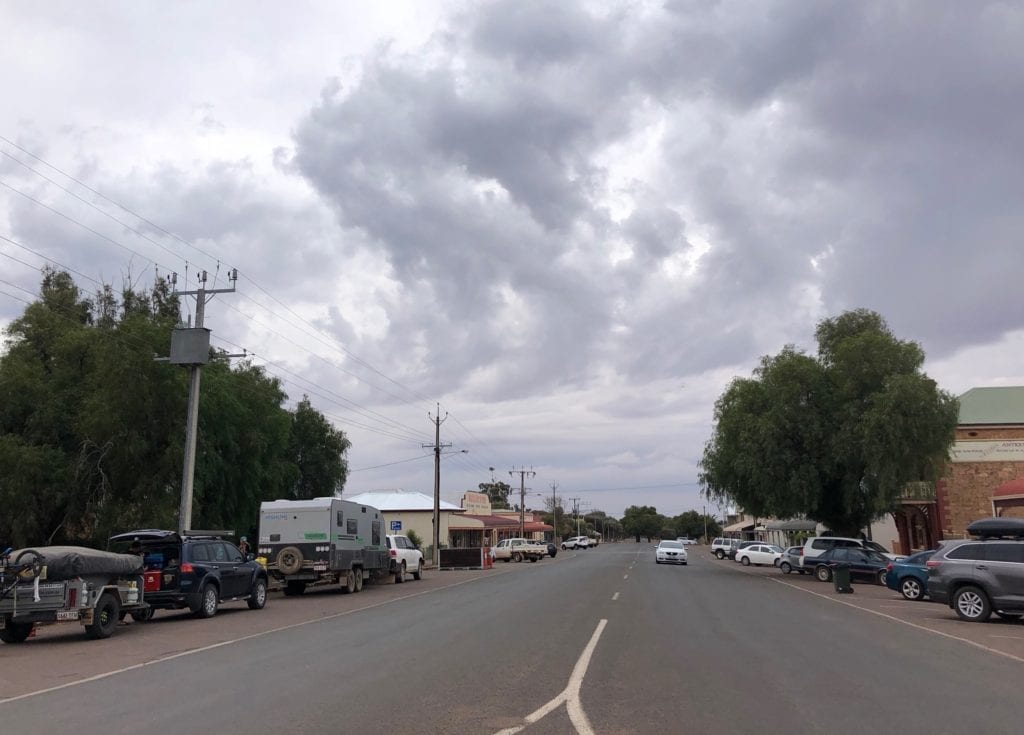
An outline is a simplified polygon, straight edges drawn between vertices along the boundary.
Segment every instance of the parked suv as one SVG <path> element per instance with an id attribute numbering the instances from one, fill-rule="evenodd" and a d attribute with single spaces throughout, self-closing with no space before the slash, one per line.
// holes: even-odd
<path id="1" fill-rule="evenodd" d="M 805 567 L 814 568 L 813 560 L 827 550 L 833 548 L 860 548 L 874 551 L 883 555 L 891 561 L 898 561 L 905 557 L 893 554 L 876 542 L 867 540 L 849 537 L 838 537 L 822 536 L 810 538 L 805 541 L 802 562 Z"/>
<path id="2" fill-rule="evenodd" d="M 734 553 L 740 542 L 738 539 L 720 537 L 713 539 L 711 547 L 711 553 L 720 560 L 726 558 L 730 553 Z"/>
<path id="3" fill-rule="evenodd" d="M 133 542 L 140 542 L 144 566 L 144 598 L 152 610 L 189 608 L 195 616 L 206 619 L 215 615 L 221 602 L 246 600 L 250 609 L 262 609 L 266 604 L 268 584 L 267 572 L 261 564 L 245 557 L 237 547 L 223 538 L 233 534 L 219 531 L 191 531 L 181 535 L 169 530 L 144 529 L 119 534 L 108 539 L 111 550 L 126 553 Z"/>
<path id="4" fill-rule="evenodd" d="M 390 561 L 389 572 L 394 575 L 396 584 L 404 582 L 406 573 L 411 573 L 415 580 L 422 580 L 424 558 L 421 552 L 406 535 L 387 535 L 386 540 Z"/>
<path id="5" fill-rule="evenodd" d="M 589 538 L 585 536 L 578 536 L 567 539 L 561 543 L 562 550 L 571 549 L 587 549 L 590 544 Z"/>
<path id="6" fill-rule="evenodd" d="M 993 612 L 1004 619 L 1017 620 L 1024 617 L 1024 519 L 992 518 L 974 522 L 967 529 L 968 533 L 978 538 L 945 542 L 926 563 L 929 573 L 927 588 L 931 600 L 949 605 L 963 621 L 985 622 Z"/>

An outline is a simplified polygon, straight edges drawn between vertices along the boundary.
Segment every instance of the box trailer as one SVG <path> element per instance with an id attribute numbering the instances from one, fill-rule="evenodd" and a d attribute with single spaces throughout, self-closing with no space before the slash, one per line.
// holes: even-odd
<path id="1" fill-rule="evenodd" d="M 341 584 L 344 590 L 351 593 L 361 591 L 365 579 L 377 579 L 389 575 L 389 560 L 382 513 L 374 507 L 333 497 L 304 500 L 279 500 L 260 503 L 258 555 L 266 559 L 267 570 L 272 578 L 283 584 L 285 595 L 302 594 L 308 584 L 324 582 Z"/>

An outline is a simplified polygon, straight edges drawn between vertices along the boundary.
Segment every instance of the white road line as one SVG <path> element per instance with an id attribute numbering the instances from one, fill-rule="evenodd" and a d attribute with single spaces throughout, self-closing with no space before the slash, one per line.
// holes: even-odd
<path id="1" fill-rule="evenodd" d="M 567 687 L 553 699 L 524 718 L 524 724 L 499 731 L 494 735 L 514 735 L 538 721 L 556 709 L 564 702 L 570 719 L 578 735 L 594 735 L 593 729 L 582 707 L 580 692 L 589 663 L 603 630 L 607 623 L 607 619 L 601 619 L 592 636 L 573 669 Z"/>
<path id="2" fill-rule="evenodd" d="M 991 638 L 1005 639 L 1024 640 L 1024 636 L 1019 636 L 997 635 L 990 635 Z"/>
<path id="3" fill-rule="evenodd" d="M 629 575 L 627 574 L 626 573 L 623 577 L 624 581 L 626 579 L 628 579 Z"/>
<path id="4" fill-rule="evenodd" d="M 615 592 L 613 595 L 612 600 L 614 601 L 618 599 L 619 597 L 620 592 Z"/>
<path id="5" fill-rule="evenodd" d="M 0 698 L 0 705 L 37 696 L 110 677 L 118 674 L 136 670 L 191 655 L 265 636 L 338 618 L 389 604 L 395 602 L 435 592 L 488 578 L 481 576 L 438 588 L 417 592 L 350 610 L 288 625 L 197 648 L 184 651 L 119 669 L 98 674 L 59 685 L 7 698 Z"/>
<path id="6" fill-rule="evenodd" d="M 904 620 L 892 615 L 856 605 L 852 603 L 830 597 L 772 577 L 765 577 L 766 579 L 821 598 L 837 604 L 843 605 L 894 621 L 898 623 L 930 633 L 967 644 L 993 654 L 1005 657 L 1020 663 L 1024 663 L 1024 658 L 1013 655 L 971 640 Z"/>

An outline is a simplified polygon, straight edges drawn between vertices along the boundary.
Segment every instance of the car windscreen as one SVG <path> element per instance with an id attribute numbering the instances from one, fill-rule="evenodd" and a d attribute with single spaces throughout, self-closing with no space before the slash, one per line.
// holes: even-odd
<path id="1" fill-rule="evenodd" d="M 682 544 L 677 541 L 662 541 L 660 545 L 659 544 L 660 548 L 674 548 L 678 549 L 682 548 Z"/>

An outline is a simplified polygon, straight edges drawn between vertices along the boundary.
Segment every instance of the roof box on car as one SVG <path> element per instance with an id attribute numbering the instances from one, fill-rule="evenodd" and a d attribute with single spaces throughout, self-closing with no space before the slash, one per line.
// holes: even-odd
<path id="1" fill-rule="evenodd" d="M 1017 538 L 1024 537 L 1024 519 L 1016 518 L 1002 518 L 997 517 L 981 519 L 970 524 L 966 529 L 969 534 L 980 537 L 1013 537 Z"/>

